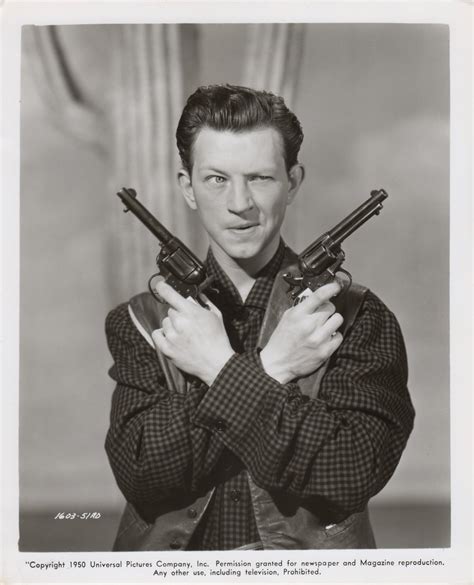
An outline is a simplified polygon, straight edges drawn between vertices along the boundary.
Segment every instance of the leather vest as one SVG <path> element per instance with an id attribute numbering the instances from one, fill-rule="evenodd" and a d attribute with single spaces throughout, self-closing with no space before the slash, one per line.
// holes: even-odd
<path id="1" fill-rule="evenodd" d="M 260 541 L 240 548 L 245 549 L 340 549 L 375 548 L 375 542 L 367 510 L 353 514 L 337 524 L 327 524 L 315 513 L 293 498 L 282 494 L 270 493 L 258 486 L 247 473 L 252 502 Z M 185 550 L 212 497 L 214 489 L 209 492 L 189 497 L 189 501 L 180 500 L 163 502 L 161 511 L 154 509 L 155 519 L 152 523 L 146 522 L 131 503 L 127 504 L 120 523 L 113 550 Z M 296 267 L 296 255 L 287 248 L 282 268 L 275 279 L 259 338 L 259 346 L 264 347 L 284 312 L 291 304 L 286 293 L 287 287 L 281 275 L 290 269 Z M 151 331 L 160 327 L 161 320 L 167 315 L 168 306 L 159 304 L 149 293 L 142 293 L 130 299 L 129 310 L 133 322 L 152 346 Z M 352 325 L 361 306 L 367 289 L 354 283 L 348 291 L 335 299 L 335 306 L 345 319 L 340 331 L 345 335 Z M 176 392 L 187 392 L 186 378 L 162 353 L 156 352 L 167 381 L 168 387 Z M 322 378 L 328 366 L 327 362 L 314 373 L 298 381 L 301 392 L 316 399 Z"/>

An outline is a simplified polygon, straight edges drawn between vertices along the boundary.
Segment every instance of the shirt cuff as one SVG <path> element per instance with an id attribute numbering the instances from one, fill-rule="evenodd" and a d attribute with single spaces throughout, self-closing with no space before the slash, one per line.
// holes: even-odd
<path id="1" fill-rule="evenodd" d="M 273 401 L 284 401 L 288 393 L 287 388 L 271 377 L 263 370 L 257 350 L 240 354 L 234 354 L 223 367 L 214 381 L 207 391 L 196 410 L 192 421 L 195 425 L 203 427 L 219 435 L 228 447 L 238 445 L 256 423 L 268 404 L 267 399 L 270 392 Z"/>

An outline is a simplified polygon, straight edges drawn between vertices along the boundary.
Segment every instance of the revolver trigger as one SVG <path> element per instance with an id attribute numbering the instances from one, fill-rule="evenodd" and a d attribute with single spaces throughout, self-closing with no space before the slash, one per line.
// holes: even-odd
<path id="1" fill-rule="evenodd" d="M 283 277 L 286 282 L 294 286 L 300 284 L 303 280 L 303 276 L 296 276 L 294 275 L 290 272 L 283 274 Z"/>
<path id="2" fill-rule="evenodd" d="M 351 287 L 352 283 L 352 275 L 346 270 L 342 268 L 338 268 L 340 269 L 336 270 L 335 274 L 342 273 L 347 277 L 348 281 L 348 283 L 345 283 L 345 285 L 342 292 L 345 292 Z"/>

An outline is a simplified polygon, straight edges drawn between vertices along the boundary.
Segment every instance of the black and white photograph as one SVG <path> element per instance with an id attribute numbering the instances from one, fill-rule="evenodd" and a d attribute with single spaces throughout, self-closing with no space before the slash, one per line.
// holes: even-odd
<path id="1" fill-rule="evenodd" d="M 183 582 L 197 578 L 221 583 L 265 578 L 269 582 L 369 579 L 371 569 L 386 570 L 382 580 L 436 580 L 453 558 L 470 546 L 467 526 L 472 509 L 460 499 L 469 488 L 472 462 L 467 442 L 464 481 L 456 463 L 469 415 L 452 424 L 470 386 L 459 353 L 471 342 L 469 323 L 454 340 L 452 323 L 459 323 L 458 287 L 452 284 L 462 238 L 471 254 L 469 224 L 453 222 L 465 209 L 466 190 L 452 190 L 459 172 L 459 128 L 452 95 L 460 78 L 453 76 L 454 28 L 442 19 L 353 19 L 317 17 L 317 1 L 306 19 L 300 10 L 250 19 L 251 1 L 227 19 L 204 18 L 191 8 L 177 18 L 148 16 L 90 18 L 33 18 L 20 26 L 18 75 L 18 270 L 17 375 L 16 404 L 6 406 L 13 439 L 19 450 L 6 497 L 14 492 L 13 545 L 30 580 L 52 578 L 56 562 L 65 582 L 78 570 L 78 578 Z"/>

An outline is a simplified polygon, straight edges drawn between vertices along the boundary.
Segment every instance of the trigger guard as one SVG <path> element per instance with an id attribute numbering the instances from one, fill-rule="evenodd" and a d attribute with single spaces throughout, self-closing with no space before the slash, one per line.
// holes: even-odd
<path id="1" fill-rule="evenodd" d="M 148 285 L 149 291 L 152 295 L 159 303 L 164 304 L 165 304 L 165 302 L 158 294 L 152 285 L 152 283 L 153 279 L 159 276 L 163 278 L 161 274 L 159 272 L 154 274 L 150 277 L 148 281 Z"/>

